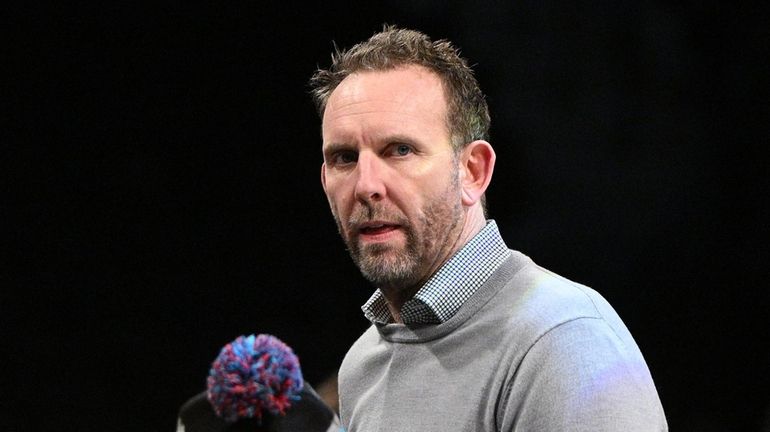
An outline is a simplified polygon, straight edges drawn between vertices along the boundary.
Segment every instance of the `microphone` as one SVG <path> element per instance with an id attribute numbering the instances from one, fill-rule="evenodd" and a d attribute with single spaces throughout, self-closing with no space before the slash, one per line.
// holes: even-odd
<path id="1" fill-rule="evenodd" d="M 239 432 L 243 431 L 258 432 L 264 431 L 275 432 L 299 431 L 316 432 L 337 432 L 341 430 L 338 416 L 303 379 L 299 361 L 292 349 L 278 338 L 267 334 L 240 336 L 223 347 L 211 366 L 207 381 L 207 389 L 186 401 L 179 410 L 177 432 Z"/>

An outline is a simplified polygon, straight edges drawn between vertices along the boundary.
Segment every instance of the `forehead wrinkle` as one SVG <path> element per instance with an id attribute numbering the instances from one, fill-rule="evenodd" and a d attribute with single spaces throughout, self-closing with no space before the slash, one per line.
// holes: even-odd
<path id="1" fill-rule="evenodd" d="M 354 144 L 387 140 L 391 136 L 411 137 L 410 142 L 418 143 L 423 131 L 437 127 L 448 134 L 446 97 L 443 84 L 440 79 L 429 71 L 418 68 L 399 69 L 392 71 L 374 71 L 353 74 L 346 78 L 332 93 L 327 104 L 322 124 L 324 138 L 334 143 Z M 417 71 L 417 76 L 409 74 Z"/>
<path id="2" fill-rule="evenodd" d="M 410 101 L 415 101 L 418 106 L 439 106 L 446 110 L 447 99 L 443 81 L 433 72 L 423 67 L 415 65 L 407 65 L 392 70 L 384 71 L 363 71 L 354 73 L 343 80 L 330 96 L 328 105 L 334 105 L 335 99 L 343 105 L 353 106 L 359 103 L 365 103 L 369 101 L 387 102 L 399 108 L 408 105 Z M 407 90 L 394 92 L 382 89 L 388 85 L 381 86 L 373 84 L 373 79 L 388 82 L 396 81 L 401 88 Z M 399 74 L 417 72 L 409 80 L 402 80 Z M 414 91 L 420 91 L 420 99 L 413 99 Z M 425 93 L 426 88 L 432 90 Z M 354 101 L 345 102 L 349 99 Z"/>
<path id="3" fill-rule="evenodd" d="M 402 116 L 407 116 L 409 115 L 399 110 L 395 103 L 393 109 L 382 109 L 382 107 L 372 107 L 371 109 L 363 110 L 356 110 L 353 112 L 349 112 L 344 108 L 340 108 L 331 110 L 327 110 L 325 118 L 326 117 L 330 120 L 337 120 L 343 118 L 350 118 L 364 116 L 374 114 L 379 114 L 385 112 L 398 114 Z M 362 105 L 368 102 L 361 102 L 356 105 Z M 355 108 L 349 105 L 345 108 Z"/>
<path id="4" fill-rule="evenodd" d="M 392 109 L 384 109 L 380 106 L 365 110 L 356 110 L 352 112 L 343 112 L 343 110 L 329 111 L 324 120 L 324 128 L 326 133 L 333 135 L 335 141 L 358 141 L 362 135 L 376 141 L 383 140 L 390 136 L 400 136 L 407 137 L 412 136 L 409 119 L 415 118 L 415 114 L 404 112 L 394 105 Z M 387 130 L 381 130 L 380 125 L 388 125 Z M 381 115 L 386 113 L 393 114 L 391 117 Z"/>
<path id="5" fill-rule="evenodd" d="M 397 95 L 389 92 L 384 98 L 377 94 L 372 95 L 371 92 L 358 92 L 355 94 L 347 94 L 343 92 L 330 98 L 325 114 L 328 114 L 335 118 L 348 115 L 361 115 L 384 112 L 395 113 L 401 115 L 410 115 L 409 110 L 420 112 L 425 112 L 425 108 L 430 105 L 428 102 L 434 98 L 422 98 L 419 100 L 412 99 L 412 95 L 406 93 Z M 409 103 L 414 100 L 415 103 Z"/>

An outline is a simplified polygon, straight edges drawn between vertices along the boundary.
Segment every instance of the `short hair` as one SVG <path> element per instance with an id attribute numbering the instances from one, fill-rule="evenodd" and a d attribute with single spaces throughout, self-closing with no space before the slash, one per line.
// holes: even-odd
<path id="1" fill-rule="evenodd" d="M 403 66 L 416 65 L 424 67 L 436 74 L 442 83 L 447 104 L 447 127 L 454 151 L 458 152 L 471 142 L 478 140 L 488 140 L 489 136 L 490 118 L 487 103 L 472 70 L 456 48 L 447 40 L 432 41 L 428 36 L 418 31 L 399 28 L 386 24 L 381 32 L 376 33 L 367 40 L 355 45 L 351 49 L 341 51 L 336 46 L 329 69 L 318 69 L 310 79 L 311 92 L 319 114 L 322 119 L 330 95 L 346 77 L 360 71 L 383 71 L 395 69 Z"/>

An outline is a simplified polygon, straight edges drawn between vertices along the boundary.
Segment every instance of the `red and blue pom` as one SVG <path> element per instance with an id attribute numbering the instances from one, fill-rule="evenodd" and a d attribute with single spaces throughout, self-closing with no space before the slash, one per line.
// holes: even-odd
<path id="1" fill-rule="evenodd" d="M 207 381 L 208 386 L 207 397 L 217 415 L 230 423 L 245 418 L 254 418 L 261 421 L 263 414 L 284 415 L 293 402 L 299 400 L 299 396 L 304 384 L 298 359 L 290 347 L 274 336 L 263 334 L 252 336 L 240 336 L 225 346 L 212 364 Z"/>

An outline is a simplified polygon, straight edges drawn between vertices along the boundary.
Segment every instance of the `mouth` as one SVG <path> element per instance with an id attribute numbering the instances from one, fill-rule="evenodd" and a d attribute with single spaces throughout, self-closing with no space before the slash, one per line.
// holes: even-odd
<path id="1" fill-rule="evenodd" d="M 374 221 L 361 224 L 358 228 L 359 235 L 368 236 L 376 236 L 385 234 L 399 229 L 400 225 L 386 222 Z"/>

